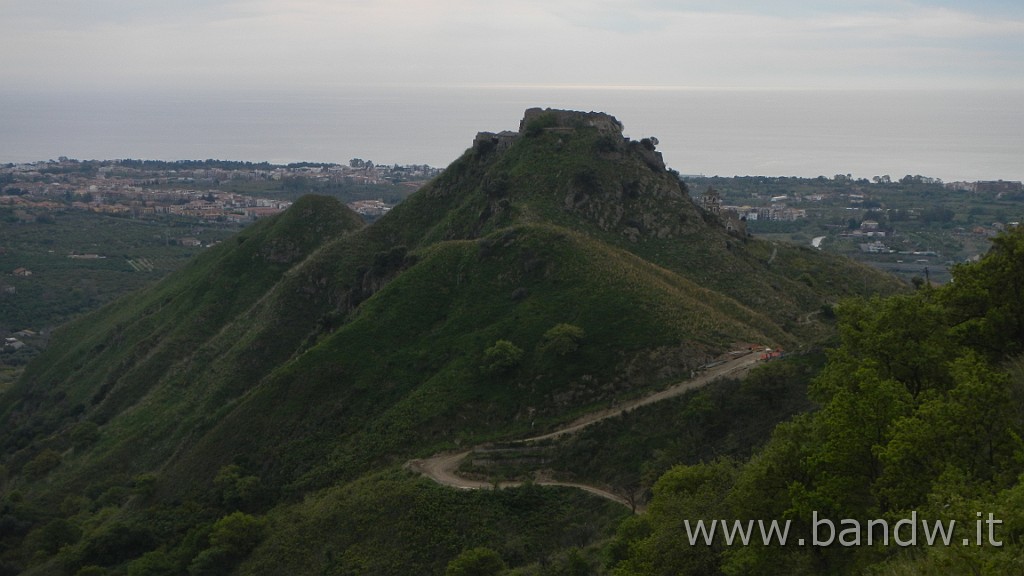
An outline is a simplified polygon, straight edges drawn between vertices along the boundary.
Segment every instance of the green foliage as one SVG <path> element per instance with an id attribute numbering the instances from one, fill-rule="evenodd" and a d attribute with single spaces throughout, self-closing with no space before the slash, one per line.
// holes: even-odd
<path id="1" fill-rule="evenodd" d="M 748 458 L 767 441 L 774 425 L 813 407 L 807 398 L 807 385 L 824 360 L 823 353 L 816 356 L 793 357 L 759 366 L 743 380 L 723 380 L 675 398 L 640 408 L 594 425 L 560 442 L 550 450 L 546 466 L 567 478 L 610 487 L 620 494 L 643 503 L 656 479 L 677 464 L 696 464 L 719 457 Z"/>
<path id="2" fill-rule="evenodd" d="M 52 449 L 45 449 L 36 456 L 24 466 L 23 473 L 31 479 L 38 479 L 44 476 L 54 469 L 59 466 L 62 460 L 61 454 Z"/>
<path id="3" fill-rule="evenodd" d="M 485 547 L 478 547 L 463 551 L 448 564 L 444 572 L 445 576 L 496 576 L 508 567 L 497 552 Z"/>
<path id="4" fill-rule="evenodd" d="M 991 358 L 999 358 L 1024 351 L 1024 227 L 1018 226 L 994 239 L 989 253 L 978 264 L 963 264 L 953 270 L 954 282 L 945 288 L 938 297 L 948 311 L 952 335 L 965 345 L 974 347 Z"/>
<path id="5" fill-rule="evenodd" d="M 541 348 L 544 351 L 553 353 L 559 356 L 564 356 L 577 350 L 580 343 L 585 337 L 585 331 L 578 326 L 561 322 L 545 332 L 542 339 Z"/>
<path id="6" fill-rule="evenodd" d="M 235 512 L 222 518 L 215 523 L 209 538 L 211 547 L 221 548 L 235 555 L 244 555 L 251 551 L 265 535 L 267 521 L 263 518 L 257 518 L 241 512 Z"/>
<path id="7" fill-rule="evenodd" d="M 700 520 L 723 519 L 721 503 L 736 479 L 737 467 L 733 461 L 721 460 L 712 463 L 695 466 L 677 466 L 662 476 L 654 487 L 654 498 L 649 509 L 649 527 L 643 531 L 620 534 L 620 538 L 637 538 L 618 545 L 627 545 L 631 556 L 616 567 L 615 574 L 621 576 L 648 574 L 713 574 L 718 572 L 718 555 L 725 545 L 717 541 L 714 545 L 699 544 L 692 546 L 686 541 L 683 527 L 686 522 L 693 524 Z"/>
<path id="8" fill-rule="evenodd" d="M 956 386 L 946 395 L 937 395 L 921 403 L 913 415 L 896 423 L 892 439 L 879 454 L 886 465 L 884 476 L 879 480 L 877 489 L 891 508 L 904 510 L 911 509 L 924 503 L 932 485 L 949 469 L 960 470 L 975 482 L 1011 485 L 1015 480 L 1012 473 L 1020 467 L 1016 461 L 1021 447 L 1014 431 L 1018 423 L 1006 375 L 994 370 L 976 356 L 969 354 L 955 360 L 952 366 Z"/>
<path id="9" fill-rule="evenodd" d="M 114 522 L 83 538 L 81 542 L 72 549 L 68 550 L 64 560 L 67 566 L 76 570 L 91 566 L 111 567 L 139 556 L 156 548 L 157 542 L 153 532 L 146 527 L 118 522 Z"/>
<path id="10" fill-rule="evenodd" d="M 359 573 L 389 575 L 420 574 L 443 574 L 449 563 L 465 550 L 484 547 L 497 552 L 510 567 L 549 562 L 563 549 L 588 546 L 610 535 L 627 513 L 621 506 L 590 496 L 582 491 L 531 486 L 516 489 L 469 491 L 452 490 L 395 469 L 319 492 L 301 502 L 274 511 L 273 526 L 289 526 L 288 530 L 275 529 L 238 571 L 240 576 L 271 574 Z M 316 540 L 321 554 L 309 554 L 308 543 Z"/>
<path id="11" fill-rule="evenodd" d="M 557 559 L 548 569 L 544 571 L 544 575 L 557 576 L 589 576 L 594 573 L 595 568 L 579 549 L 574 547 L 569 550 L 567 554 Z"/>
<path id="12" fill-rule="evenodd" d="M 157 482 L 157 476 L 153 474 L 140 474 L 132 479 L 132 492 L 143 497 L 148 497 L 153 495 L 155 491 Z"/>
<path id="13" fill-rule="evenodd" d="M 256 547 L 265 536 L 267 528 L 266 518 L 256 518 L 242 512 L 235 512 L 218 520 L 213 526 L 209 536 L 209 547 L 198 554 L 188 566 L 188 573 L 194 576 L 229 575 L 235 567 Z"/>
<path id="14" fill-rule="evenodd" d="M 70 439 L 74 447 L 80 449 L 85 448 L 97 441 L 100 435 L 98 425 L 90 421 L 85 421 L 76 425 L 70 432 Z"/>
<path id="15" fill-rule="evenodd" d="M 167 576 L 181 573 L 181 566 L 172 555 L 161 549 L 158 549 L 144 554 L 140 557 L 127 565 L 127 576 Z"/>
<path id="16" fill-rule="evenodd" d="M 958 353 L 959 348 L 950 337 L 943 307 L 924 295 L 915 294 L 873 299 L 866 301 L 849 300 L 837 307 L 837 314 L 846 319 L 839 324 L 843 347 L 831 364 L 830 371 L 836 376 L 823 379 L 818 386 L 820 392 L 827 393 L 823 388 L 843 381 L 856 382 L 843 374 L 860 367 L 865 367 L 884 379 L 892 379 L 904 386 L 909 394 L 916 399 L 922 392 L 932 389 L 944 390 L 951 384 L 946 362 Z"/>
<path id="17" fill-rule="evenodd" d="M 557 116 L 551 112 L 545 112 L 538 115 L 529 121 L 525 128 L 525 133 L 527 136 L 536 137 L 543 133 L 545 129 L 553 127 L 557 125 Z"/>
<path id="18" fill-rule="evenodd" d="M 509 371 L 519 365 L 524 354 L 523 350 L 508 340 L 499 339 L 491 346 L 484 350 L 484 362 L 483 367 L 484 371 L 490 374 L 497 374 Z"/>
<path id="19" fill-rule="evenodd" d="M 222 467 L 212 482 L 217 493 L 216 499 L 227 509 L 236 510 L 243 510 L 251 508 L 259 499 L 261 490 L 260 479 L 253 475 L 245 475 L 240 466 L 233 464 Z"/>
<path id="20" fill-rule="evenodd" d="M 955 520 L 959 526 L 974 526 L 977 511 L 991 511 L 1005 523 L 1001 547 L 928 546 L 897 557 L 880 547 L 737 547 L 716 551 L 700 568 L 732 574 L 768 574 L 861 573 L 873 566 L 876 574 L 931 573 L 1006 574 L 1022 556 L 1018 534 L 1024 534 L 1018 499 L 1024 486 L 1024 416 L 1024 376 L 1018 353 L 1023 342 L 1015 321 L 1017 302 L 1007 303 L 1020 279 L 1011 272 L 1020 265 L 1024 234 L 1015 230 L 998 238 L 990 255 L 977 264 L 960 266 L 954 273 L 958 280 L 947 287 L 920 290 L 912 295 L 845 303 L 837 307 L 841 344 L 813 385 L 814 395 L 823 405 L 820 410 L 777 427 L 770 442 L 729 479 L 720 480 L 725 490 L 705 499 L 713 517 L 790 520 L 795 534 L 807 536 L 813 514 L 829 518 L 887 519 L 891 524 L 912 514 L 931 522 Z M 691 569 L 695 551 L 683 544 L 656 546 L 670 538 L 682 515 L 673 516 L 671 510 L 691 510 L 689 518 L 699 517 L 702 483 L 672 493 L 664 487 L 682 479 L 709 477 L 721 469 L 709 464 L 666 474 L 658 484 L 650 508 L 651 534 L 637 541 L 620 565 L 621 574 L 653 569 L 674 559 L 673 570 Z"/>
<path id="21" fill-rule="evenodd" d="M 32 531 L 26 536 L 24 548 L 27 552 L 34 554 L 41 554 L 45 557 L 52 556 L 58 552 L 62 546 L 74 544 L 80 539 L 82 534 L 79 528 L 67 520 L 61 518 L 52 521 L 43 526 Z"/>

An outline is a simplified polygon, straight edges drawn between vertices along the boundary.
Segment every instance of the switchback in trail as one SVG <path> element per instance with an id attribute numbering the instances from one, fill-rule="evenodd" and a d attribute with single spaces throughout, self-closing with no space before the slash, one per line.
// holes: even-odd
<path id="1" fill-rule="evenodd" d="M 554 431 L 533 437 L 513 441 L 508 443 L 525 445 L 542 441 L 554 440 L 577 432 L 596 423 L 644 406 L 679 396 L 691 390 L 698 389 L 726 375 L 739 376 L 745 375 L 758 361 L 759 354 L 747 350 L 745 354 L 711 368 L 692 379 L 679 383 L 659 392 L 625 402 L 618 406 L 589 413 Z M 463 460 L 478 447 L 461 451 L 440 453 L 425 459 L 417 459 L 407 462 L 406 467 L 429 478 L 442 485 L 462 489 L 501 489 L 521 486 L 525 482 L 517 481 L 491 482 L 466 478 L 458 475 L 456 471 Z M 637 510 L 636 504 L 624 497 L 597 486 L 578 483 L 563 482 L 537 476 L 532 483 L 539 485 L 574 487 Z"/>

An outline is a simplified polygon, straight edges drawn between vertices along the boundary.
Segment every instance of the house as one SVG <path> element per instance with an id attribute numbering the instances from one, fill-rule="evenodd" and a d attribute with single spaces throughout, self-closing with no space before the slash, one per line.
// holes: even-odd
<path id="1" fill-rule="evenodd" d="M 892 250 L 880 242 L 876 241 L 869 243 L 863 243 L 859 245 L 861 251 L 865 253 L 879 254 L 882 253 L 891 253 Z"/>
<path id="2" fill-rule="evenodd" d="M 19 267 L 14 270 L 13 273 L 14 276 L 27 277 L 32 275 L 32 271 L 23 267 Z"/>
<path id="3" fill-rule="evenodd" d="M 15 351 L 19 350 L 25 347 L 26 345 L 18 339 L 9 337 L 5 339 L 4 346 L 4 350 Z"/>

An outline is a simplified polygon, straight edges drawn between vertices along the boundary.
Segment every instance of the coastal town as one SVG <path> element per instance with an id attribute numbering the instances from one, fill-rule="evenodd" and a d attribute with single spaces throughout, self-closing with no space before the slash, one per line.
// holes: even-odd
<path id="1" fill-rule="evenodd" d="M 0 207 L 11 208 L 18 219 L 33 219 L 48 211 L 76 210 L 135 218 L 170 216 L 190 218 L 206 222 L 245 223 L 283 212 L 300 193 L 327 190 L 337 193 L 352 190 L 377 191 L 381 195 L 375 198 L 340 198 L 360 213 L 371 218 L 386 213 L 396 202 L 442 171 L 426 165 L 376 165 L 370 161 L 353 159 L 347 164 L 293 164 L 284 166 L 262 163 L 206 161 L 163 162 L 131 160 L 81 161 L 63 157 L 55 161 L 0 165 Z"/>

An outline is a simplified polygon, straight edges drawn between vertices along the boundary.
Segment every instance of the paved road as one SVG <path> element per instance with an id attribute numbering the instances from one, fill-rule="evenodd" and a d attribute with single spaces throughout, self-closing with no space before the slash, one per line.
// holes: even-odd
<path id="1" fill-rule="evenodd" d="M 623 412 L 678 396 L 688 391 L 702 387 L 726 375 L 741 376 L 750 370 L 757 362 L 759 354 L 749 353 L 703 372 L 694 379 L 682 382 L 662 391 L 643 397 L 625 402 L 620 405 L 590 413 L 552 432 L 515 441 L 514 443 L 521 444 L 554 439 L 577 432 L 600 421 L 617 416 Z M 503 482 L 495 483 L 461 477 L 455 473 L 462 461 L 472 453 L 473 449 L 456 452 L 446 452 L 423 459 L 411 460 L 406 466 L 442 485 L 463 489 L 481 489 L 504 488 L 521 486 L 523 482 Z M 537 479 L 534 484 L 552 486 L 564 486 L 578 488 L 631 508 L 631 504 L 626 498 L 596 486 L 543 479 Z"/>

